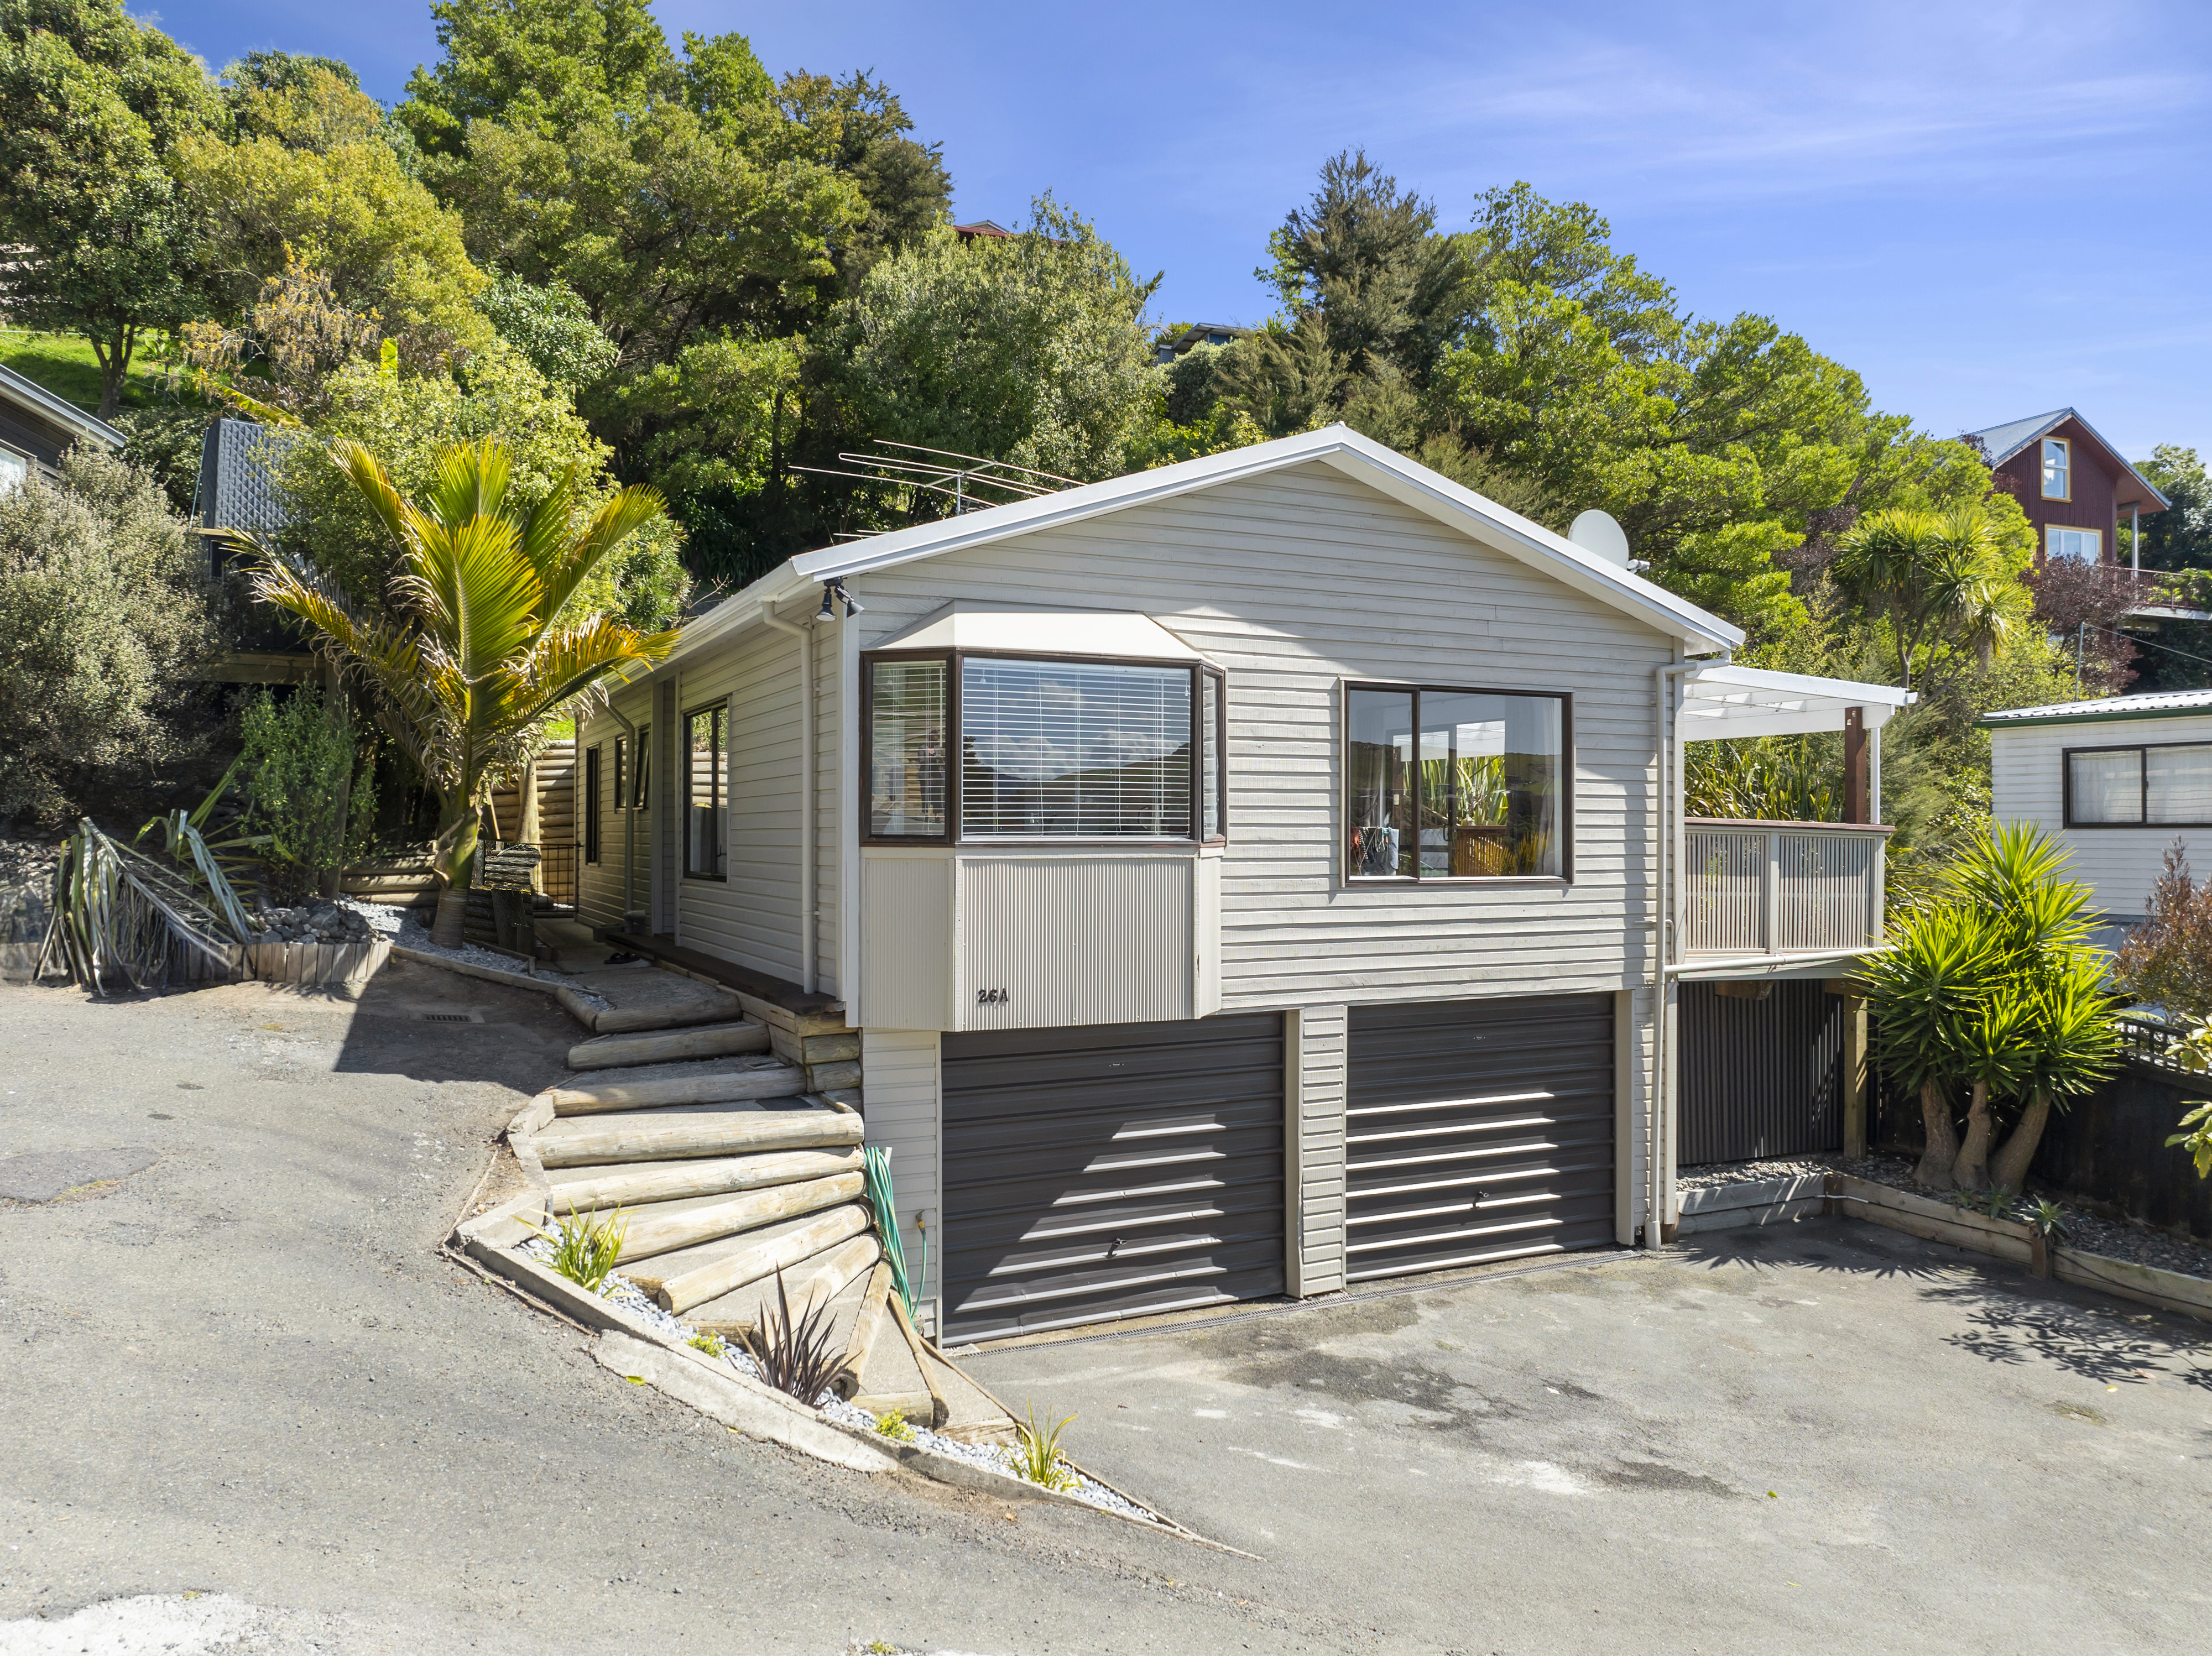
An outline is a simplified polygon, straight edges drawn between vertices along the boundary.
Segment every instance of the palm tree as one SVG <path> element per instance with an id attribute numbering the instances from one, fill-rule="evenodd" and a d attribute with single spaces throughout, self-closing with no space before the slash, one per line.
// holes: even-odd
<path id="1" fill-rule="evenodd" d="M 1942 512 L 1907 507 L 1870 512 L 1841 537 L 1835 570 L 1841 583 L 1890 621 L 1902 684 L 1910 688 L 1914 657 L 1930 634 L 1948 634 L 1975 649 L 1984 659 L 2002 640 L 2008 623 L 2002 608 L 1995 528 L 1979 507 L 1968 505 Z"/>
<path id="2" fill-rule="evenodd" d="M 663 499 L 650 488 L 625 488 L 586 518 L 574 470 L 536 505 L 524 510 L 508 499 L 509 451 L 489 440 L 444 451 L 434 482 L 419 503 L 405 500 L 375 458 L 356 443 L 336 443 L 332 457 L 383 522 L 402 552 L 391 616 L 358 614 L 336 584 L 307 565 L 264 548 L 252 581 L 254 597 L 304 620 L 343 666 L 374 688 L 378 721 L 410 755 L 440 795 L 440 828 L 434 865 L 441 883 L 432 940 L 444 947 L 459 945 L 482 807 L 491 785 L 532 755 L 544 718 L 573 699 L 595 697 L 669 653 L 677 633 L 644 634 L 602 612 L 575 612 L 573 602 L 584 580 L 626 537 L 661 514 Z"/>

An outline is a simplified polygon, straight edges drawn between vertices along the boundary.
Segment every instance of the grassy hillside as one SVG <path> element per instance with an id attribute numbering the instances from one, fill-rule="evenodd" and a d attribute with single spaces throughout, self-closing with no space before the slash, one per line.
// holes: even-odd
<path id="1" fill-rule="evenodd" d="M 0 327 L 0 362 L 90 413 L 97 413 L 100 399 L 101 379 L 99 364 L 89 343 L 77 337 Z M 134 357 L 122 402 L 125 409 L 151 404 L 160 399 L 155 376 L 147 370 L 148 357 L 143 348 Z"/>

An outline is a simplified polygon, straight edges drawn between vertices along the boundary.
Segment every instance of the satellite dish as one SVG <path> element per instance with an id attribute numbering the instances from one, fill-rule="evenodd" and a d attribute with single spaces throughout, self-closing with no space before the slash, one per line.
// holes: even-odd
<path id="1" fill-rule="evenodd" d="M 1571 523 L 1567 537 L 1575 544 L 1625 571 L 1632 567 L 1632 555 L 1626 533 L 1617 520 L 1603 510 L 1591 509 L 1579 513 Z"/>

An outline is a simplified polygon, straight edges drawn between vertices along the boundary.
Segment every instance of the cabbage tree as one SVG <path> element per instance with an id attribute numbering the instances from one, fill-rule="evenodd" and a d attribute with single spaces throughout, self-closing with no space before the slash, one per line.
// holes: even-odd
<path id="1" fill-rule="evenodd" d="M 380 463 L 358 443 L 335 443 L 332 457 L 398 546 L 400 561 L 386 611 L 358 611 L 336 581 L 302 561 L 264 548 L 252 580 L 255 597 L 301 618 L 346 670 L 373 689 L 377 719 L 427 777 L 440 798 L 440 830 L 433 864 L 441 884 L 431 938 L 443 947 L 459 945 L 482 809 L 493 785 L 532 756 L 543 721 L 568 702 L 597 697 L 666 656 L 678 638 L 674 630 L 647 634 L 603 612 L 580 610 L 573 602 L 587 576 L 630 536 L 662 517 L 662 498 L 650 488 L 624 488 L 587 516 L 574 470 L 536 504 L 526 507 L 509 494 L 509 452 L 491 440 L 446 449 L 431 486 L 419 501 L 405 500 Z"/>

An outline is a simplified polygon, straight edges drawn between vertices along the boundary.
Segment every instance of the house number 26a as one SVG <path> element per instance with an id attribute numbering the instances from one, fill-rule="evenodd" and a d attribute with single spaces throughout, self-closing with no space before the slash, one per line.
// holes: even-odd
<path id="1" fill-rule="evenodd" d="M 998 988 L 981 989 L 976 991 L 976 1004 L 981 1005 L 1001 1005 L 1009 1004 L 1011 1001 L 1010 991 L 1002 987 Z"/>

